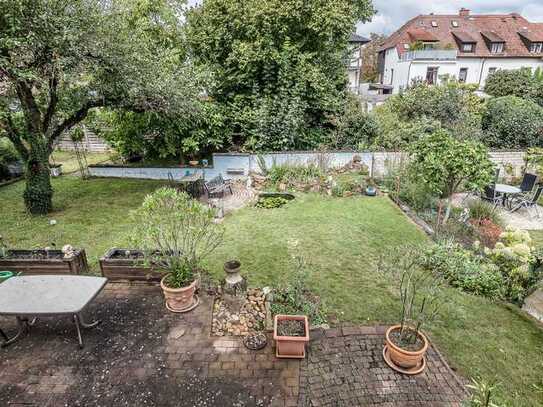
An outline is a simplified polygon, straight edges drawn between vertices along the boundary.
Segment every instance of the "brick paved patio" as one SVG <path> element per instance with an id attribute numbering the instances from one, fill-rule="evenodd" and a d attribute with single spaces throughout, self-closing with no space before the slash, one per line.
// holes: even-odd
<path id="1" fill-rule="evenodd" d="M 307 406 L 311 405 L 348 406 L 362 405 L 427 406 L 457 405 L 464 393 L 460 383 L 436 352 L 430 350 L 428 372 L 413 379 L 392 373 L 381 358 L 382 335 L 365 335 L 367 328 L 348 328 L 314 332 L 307 361 L 279 360 L 274 357 L 274 348 L 270 345 L 262 351 L 254 352 L 245 349 L 238 338 L 210 337 L 212 298 L 202 294 L 200 307 L 188 314 L 179 315 L 166 312 L 159 287 L 110 284 L 89 309 L 89 314 L 104 321 L 98 327 L 84 331 L 85 349 L 79 351 L 73 325 L 69 319 L 39 321 L 28 336 L 0 352 L 0 406 L 194 406 Z M 0 318 L 0 325 L 11 334 L 16 329 L 13 320 Z M 415 391 L 407 390 L 412 383 Z"/>

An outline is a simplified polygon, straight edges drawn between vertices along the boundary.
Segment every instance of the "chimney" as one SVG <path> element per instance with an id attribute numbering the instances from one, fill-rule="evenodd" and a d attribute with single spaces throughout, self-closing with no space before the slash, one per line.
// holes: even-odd
<path id="1" fill-rule="evenodd" d="M 468 17 L 470 14 L 470 10 L 465 8 L 461 8 L 459 12 L 459 16 L 462 17 Z"/>

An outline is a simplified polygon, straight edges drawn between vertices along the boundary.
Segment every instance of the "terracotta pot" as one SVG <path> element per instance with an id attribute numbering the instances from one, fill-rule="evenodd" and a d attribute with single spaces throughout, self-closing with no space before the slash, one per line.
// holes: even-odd
<path id="1" fill-rule="evenodd" d="M 273 337 L 276 343 L 276 357 L 281 358 L 298 358 L 302 359 L 305 358 L 305 346 L 309 341 L 309 325 L 307 316 L 291 315 L 275 315 L 274 322 L 274 330 Z M 278 335 L 278 322 L 286 320 L 299 320 L 304 322 L 305 330 L 305 335 L 300 337 L 290 336 L 282 336 Z"/>
<path id="2" fill-rule="evenodd" d="M 195 308 L 199 301 L 194 297 L 199 283 L 198 279 L 194 281 L 188 286 L 180 288 L 171 288 L 165 285 L 165 280 L 167 276 L 164 276 L 161 281 L 160 284 L 163 291 L 167 308 L 173 312 L 186 312 Z"/>
<path id="3" fill-rule="evenodd" d="M 410 351 L 403 349 L 397 345 L 391 340 L 390 335 L 392 332 L 400 329 L 402 325 L 395 325 L 386 330 L 386 345 L 388 349 L 388 354 L 391 361 L 403 370 L 410 370 L 422 366 L 423 362 L 423 358 L 428 348 L 428 340 L 420 331 L 418 334 L 419 338 L 423 341 L 423 347 L 417 351 Z"/>
<path id="4" fill-rule="evenodd" d="M 189 163 L 190 166 L 194 167 L 198 166 L 199 162 L 200 161 L 194 160 L 190 160 Z"/>

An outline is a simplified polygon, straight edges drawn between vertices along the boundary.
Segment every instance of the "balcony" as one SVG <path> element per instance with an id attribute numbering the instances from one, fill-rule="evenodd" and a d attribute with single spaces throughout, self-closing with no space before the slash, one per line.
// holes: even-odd
<path id="1" fill-rule="evenodd" d="M 401 62 L 410 61 L 420 60 L 443 61 L 453 61 L 457 59 L 457 50 L 416 50 L 404 53 L 401 57 Z"/>

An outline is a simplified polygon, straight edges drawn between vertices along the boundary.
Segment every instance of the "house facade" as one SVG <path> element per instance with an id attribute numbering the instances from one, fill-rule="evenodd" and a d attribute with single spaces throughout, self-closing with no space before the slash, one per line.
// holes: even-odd
<path id="1" fill-rule="evenodd" d="M 355 93 L 359 93 L 360 84 L 360 80 L 362 72 L 362 50 L 364 45 L 370 42 L 370 40 L 357 34 L 352 34 L 349 43 L 349 56 L 347 65 L 348 79 L 348 86 L 351 91 Z"/>
<path id="2" fill-rule="evenodd" d="M 386 40 L 379 49 L 379 63 L 380 83 L 388 88 L 393 93 L 397 93 L 411 85 L 415 81 L 425 81 L 431 84 L 438 84 L 444 76 L 455 77 L 458 81 L 476 85 L 482 90 L 488 75 L 500 69 L 543 68 L 543 23 L 533 23 L 516 13 L 501 15 L 472 15 L 468 9 L 461 9 L 458 15 L 420 15 L 410 20 Z"/>

